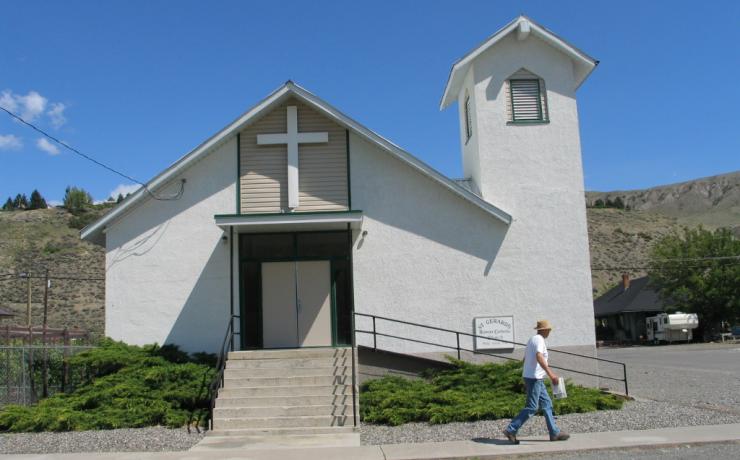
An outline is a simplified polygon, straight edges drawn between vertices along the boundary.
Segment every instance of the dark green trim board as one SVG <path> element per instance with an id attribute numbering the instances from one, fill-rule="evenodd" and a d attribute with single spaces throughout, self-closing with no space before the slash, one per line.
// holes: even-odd
<path id="1" fill-rule="evenodd" d="M 214 218 L 248 217 L 282 216 L 293 216 L 316 215 L 331 215 L 335 214 L 358 213 L 362 213 L 362 210 L 346 210 L 342 211 L 310 211 L 302 212 L 282 213 L 278 212 L 272 213 L 264 213 L 242 214 L 218 214 L 214 215 Z"/>
<path id="2" fill-rule="evenodd" d="M 240 191 L 241 183 L 240 154 L 241 156 L 240 147 L 240 133 L 237 133 L 236 139 L 237 141 L 237 156 L 236 154 L 237 162 L 237 167 L 236 190 L 236 213 L 239 214 L 241 213 L 241 195 Z"/>
<path id="3" fill-rule="evenodd" d="M 230 227 L 229 238 L 229 260 L 230 268 L 229 266 L 230 278 L 230 308 L 231 316 L 233 319 L 234 313 L 234 258 L 233 251 L 234 247 L 233 242 L 233 227 Z"/>
<path id="4" fill-rule="evenodd" d="M 347 187 L 348 209 L 350 210 L 352 209 L 351 192 L 351 180 L 350 157 L 350 133 L 349 129 L 346 129 L 346 158 L 347 180 Z"/>
<path id="5" fill-rule="evenodd" d="M 254 241 L 244 242 L 244 249 L 241 241 L 237 242 L 239 252 L 238 256 L 239 270 L 238 279 L 240 292 L 241 342 L 244 349 L 264 348 L 263 313 L 261 269 L 263 263 L 278 262 L 329 261 L 330 273 L 330 299 L 331 347 L 347 346 L 351 344 L 351 335 L 353 304 L 351 250 L 352 238 L 351 231 L 334 230 L 326 231 L 292 232 L 292 242 L 286 239 L 276 240 L 283 241 L 283 247 L 287 249 L 284 253 L 274 245 L 275 252 L 271 251 L 255 253 L 242 251 L 253 247 Z M 335 241 L 328 246 L 324 246 L 316 254 L 307 246 L 306 256 L 298 256 L 300 247 L 298 245 L 300 235 L 337 233 L 336 238 L 314 239 L 307 237 L 307 241 L 324 242 Z M 250 238 L 259 235 L 286 235 L 279 232 L 248 234 Z M 292 244 L 292 255 L 288 252 Z"/>
<path id="6" fill-rule="evenodd" d="M 336 287 L 335 270 L 334 261 L 330 259 L 330 298 L 331 328 L 331 340 L 332 346 L 337 346 L 337 332 L 338 326 L 337 322 L 336 301 Z"/>
<path id="7" fill-rule="evenodd" d="M 520 120 L 516 121 L 511 121 L 507 122 L 507 125 L 537 125 L 548 124 L 551 122 L 548 120 Z"/>
<path id="8" fill-rule="evenodd" d="M 355 324 L 354 320 L 355 316 L 354 299 L 354 284 L 353 273 L 354 269 L 353 262 L 353 253 L 354 249 L 353 242 L 353 232 L 350 224 L 347 224 L 348 242 L 349 248 L 348 279 L 347 283 L 348 285 L 348 300 L 350 312 L 350 330 L 351 338 L 350 342 L 353 347 L 355 346 Z"/>

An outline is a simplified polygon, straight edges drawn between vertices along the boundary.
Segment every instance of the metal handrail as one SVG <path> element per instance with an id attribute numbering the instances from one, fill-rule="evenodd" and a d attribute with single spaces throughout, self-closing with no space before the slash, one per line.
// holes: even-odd
<path id="1" fill-rule="evenodd" d="M 523 343 L 503 340 L 486 336 L 432 326 L 401 320 L 369 314 L 355 312 L 354 314 L 372 319 L 373 331 L 355 329 L 355 333 L 361 333 L 372 334 L 373 338 L 373 349 L 377 349 L 377 336 L 385 337 L 456 350 L 458 359 L 461 359 L 461 352 L 464 351 L 509 360 L 520 361 L 515 358 L 504 356 L 478 350 L 473 350 L 466 348 L 460 346 L 460 335 L 475 338 L 479 338 L 497 341 L 503 343 L 515 345 L 527 346 Z M 448 333 L 455 334 L 457 345 L 453 346 L 419 340 L 377 332 L 376 325 L 376 319 L 402 324 Z M 628 389 L 627 372 L 625 363 L 556 349 L 547 349 L 550 351 L 588 359 L 620 365 L 622 366 L 623 376 L 621 379 L 557 366 L 549 366 L 564 371 L 577 373 L 583 375 L 623 382 L 625 389 L 625 395 L 629 396 Z"/>
<path id="2" fill-rule="evenodd" d="M 234 350 L 234 335 L 239 335 L 239 332 L 234 332 L 234 320 L 241 317 L 238 315 L 231 315 L 228 322 L 225 335 L 219 353 L 216 369 L 216 374 L 208 387 L 210 396 L 209 421 L 209 428 L 212 429 L 213 421 L 213 414 L 215 407 L 215 402 L 218 395 L 218 391 L 223 385 L 226 361 L 229 352 Z"/>

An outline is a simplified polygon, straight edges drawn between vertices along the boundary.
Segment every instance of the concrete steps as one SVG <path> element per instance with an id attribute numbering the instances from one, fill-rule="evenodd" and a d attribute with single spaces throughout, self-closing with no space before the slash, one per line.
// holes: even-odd
<path id="1" fill-rule="evenodd" d="M 254 407 L 231 407 L 215 408 L 214 414 L 221 418 L 264 417 L 280 417 L 303 416 L 319 416 L 328 414 L 336 416 L 341 415 L 347 416 L 352 414 L 351 400 L 349 405 L 306 405 Z"/>
<path id="2" fill-rule="evenodd" d="M 320 415 L 322 416 L 298 416 L 276 417 L 253 417 L 245 416 L 237 418 L 224 418 L 214 419 L 214 430 L 224 429 L 275 428 L 314 427 L 322 427 L 345 426 L 347 421 L 348 417 L 344 416 Z"/>
<path id="3" fill-rule="evenodd" d="M 299 387 L 305 385 L 313 386 L 317 385 L 328 386 L 339 384 L 346 384 L 351 385 L 351 376 L 318 375 L 320 376 L 297 376 L 275 377 L 248 377 L 224 378 L 224 388 L 230 389 L 234 388 L 257 387 L 288 386 Z"/>
<path id="4" fill-rule="evenodd" d="M 304 385 L 299 387 L 293 386 L 251 386 L 227 388 L 222 388 L 219 392 L 219 399 L 217 399 L 217 404 L 222 397 L 227 398 L 254 397 L 283 396 L 303 396 L 326 395 L 352 395 L 351 380 L 350 384 L 340 385 L 341 384 L 319 385 Z"/>
<path id="5" fill-rule="evenodd" d="M 224 376 L 228 379 L 247 379 L 253 377 L 265 378 L 268 377 L 290 377 L 313 376 L 344 376 L 351 375 L 351 366 L 323 366 L 321 367 L 297 367 L 293 368 L 285 367 L 268 367 L 246 368 L 226 368 Z"/>
<path id="6" fill-rule="evenodd" d="M 307 405 L 311 406 L 320 405 L 352 405 L 352 398 L 351 394 L 341 395 L 328 395 L 324 394 L 318 395 L 313 395 L 307 394 L 298 396 L 264 396 L 242 397 L 226 397 L 217 399 L 216 404 L 216 408 L 221 408 L 236 407 L 240 408 L 257 407 L 282 406 L 296 406 Z"/>
<path id="7" fill-rule="evenodd" d="M 266 443 L 283 443 L 296 441 L 302 443 L 359 445 L 359 433 L 354 425 L 352 385 L 352 352 L 350 348 L 308 348 L 303 349 L 241 351 L 229 353 L 224 375 L 224 386 L 219 390 L 213 415 L 212 430 L 208 435 L 223 440 L 217 443 L 213 437 L 209 442 L 209 450 L 219 445 L 249 444 L 253 442 Z"/>

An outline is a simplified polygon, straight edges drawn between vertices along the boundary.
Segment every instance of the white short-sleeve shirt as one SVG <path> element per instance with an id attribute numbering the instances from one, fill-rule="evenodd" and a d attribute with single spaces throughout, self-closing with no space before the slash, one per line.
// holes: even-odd
<path id="1" fill-rule="evenodd" d="M 525 352 L 523 374 L 522 374 L 524 378 L 538 379 L 545 379 L 546 373 L 537 361 L 536 357 L 536 353 L 542 353 L 546 362 L 548 362 L 548 353 L 544 338 L 540 335 L 536 333 L 528 342 Z"/>

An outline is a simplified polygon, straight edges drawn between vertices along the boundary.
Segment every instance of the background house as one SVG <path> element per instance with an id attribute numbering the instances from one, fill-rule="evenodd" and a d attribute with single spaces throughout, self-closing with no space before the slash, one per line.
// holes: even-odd
<path id="1" fill-rule="evenodd" d="M 650 279 L 646 276 L 631 280 L 628 274 L 624 274 L 622 282 L 594 301 L 594 313 L 596 321 L 596 340 L 628 342 L 638 342 L 647 339 L 646 318 L 665 311 L 670 305 L 660 298 L 657 291 L 650 284 Z"/>

